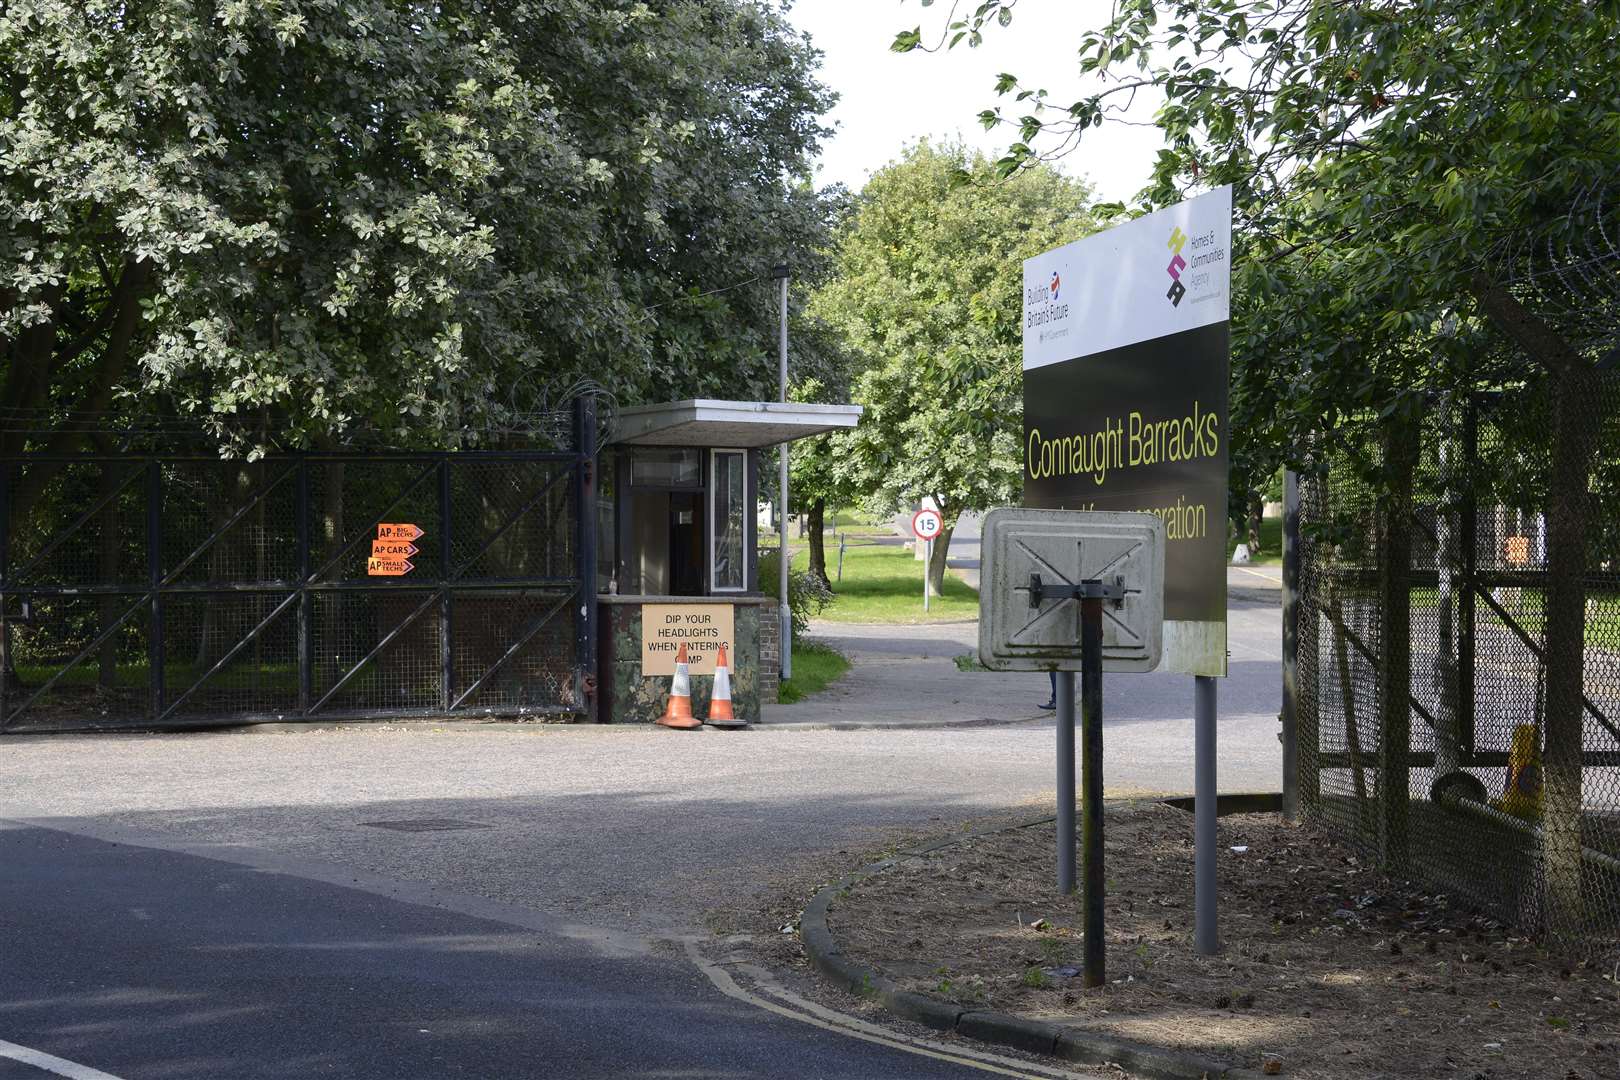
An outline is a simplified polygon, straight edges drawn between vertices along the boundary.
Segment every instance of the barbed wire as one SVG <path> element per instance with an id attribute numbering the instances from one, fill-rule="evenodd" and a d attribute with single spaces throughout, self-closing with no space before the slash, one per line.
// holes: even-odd
<path id="1" fill-rule="evenodd" d="M 1542 229 L 1506 239 L 1497 246 L 1490 260 L 1493 276 L 1507 284 L 1537 315 L 1558 320 L 1562 332 L 1578 346 L 1588 347 L 1620 342 L 1620 203 L 1616 197 L 1620 185 L 1594 184 L 1578 192 L 1566 212 Z"/>

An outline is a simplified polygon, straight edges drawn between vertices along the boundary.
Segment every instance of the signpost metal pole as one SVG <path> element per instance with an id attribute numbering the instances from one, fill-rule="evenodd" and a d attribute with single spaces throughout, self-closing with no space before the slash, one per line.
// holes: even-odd
<path id="1" fill-rule="evenodd" d="M 924 613 L 928 612 L 930 604 L 930 593 L 929 570 L 931 566 L 933 541 L 929 538 L 925 543 L 924 576 Z"/>
<path id="2" fill-rule="evenodd" d="M 789 443 L 785 442 L 779 446 L 779 584 L 780 672 L 781 679 L 791 678 L 792 623 L 789 602 L 788 502 L 789 486 Z M 779 371 L 779 396 L 782 403 L 787 403 L 788 385 L 788 355 L 789 267 L 785 263 L 774 267 L 774 275 L 780 282 Z"/>
<path id="3" fill-rule="evenodd" d="M 1103 838 L 1104 832 L 1102 749 L 1102 597 L 1100 588 L 1081 600 L 1082 644 L 1082 725 L 1081 748 L 1083 793 L 1082 826 L 1084 886 L 1082 901 L 1084 924 L 1084 985 L 1090 988 L 1105 984 L 1104 905 L 1105 884 Z"/>
<path id="4" fill-rule="evenodd" d="M 1076 797 L 1075 760 L 1074 673 L 1069 670 L 1057 670 L 1056 675 L 1056 728 L 1057 844 L 1058 886 L 1060 894 L 1066 895 L 1074 892 L 1076 885 L 1076 838 L 1075 819 Z"/>
<path id="5" fill-rule="evenodd" d="M 1216 882 L 1216 727 L 1217 681 L 1212 676 L 1195 676 L 1195 928 L 1194 941 L 1195 953 L 1211 956 L 1219 951 Z"/>

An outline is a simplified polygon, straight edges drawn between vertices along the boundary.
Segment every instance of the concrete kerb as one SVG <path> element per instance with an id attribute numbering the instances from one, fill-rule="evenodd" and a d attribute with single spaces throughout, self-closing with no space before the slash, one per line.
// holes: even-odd
<path id="1" fill-rule="evenodd" d="M 931 843 L 870 864 L 817 892 L 800 917 L 800 935 L 809 961 L 821 974 L 857 995 L 871 999 L 891 1013 L 941 1031 L 1082 1064 L 1118 1066 L 1130 1074 L 1161 1080 L 1257 1080 L 1262 1073 L 1233 1067 L 1201 1056 L 1103 1034 L 1078 1030 L 993 1011 L 973 1009 L 927 995 L 903 990 L 879 973 L 843 956 L 826 922 L 830 907 L 864 879 L 889 871 L 903 858 L 921 855 L 994 833 L 1039 826 L 1055 820 L 1047 816 L 1009 826 L 977 831 Z"/>

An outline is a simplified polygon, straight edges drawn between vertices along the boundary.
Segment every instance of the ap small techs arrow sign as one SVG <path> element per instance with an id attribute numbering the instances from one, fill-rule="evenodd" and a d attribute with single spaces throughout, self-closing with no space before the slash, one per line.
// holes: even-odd
<path id="1" fill-rule="evenodd" d="M 372 557 L 367 559 L 367 575 L 372 576 L 404 576 L 414 569 L 414 565 L 407 559 L 400 558 Z"/>

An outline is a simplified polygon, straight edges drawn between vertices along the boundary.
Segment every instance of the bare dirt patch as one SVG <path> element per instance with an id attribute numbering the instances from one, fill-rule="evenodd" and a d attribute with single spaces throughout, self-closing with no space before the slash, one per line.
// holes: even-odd
<path id="1" fill-rule="evenodd" d="M 1613 1079 L 1620 1076 L 1620 974 L 1564 960 L 1498 923 L 1379 872 L 1320 832 L 1286 824 L 1276 815 L 1236 815 L 1219 822 L 1223 953 L 1201 958 L 1192 953 L 1192 815 L 1157 802 L 1110 803 L 1106 829 L 1108 985 L 1090 991 L 1082 986 L 1079 898 L 1056 896 L 1053 879 L 1055 833 L 1051 823 L 974 837 L 925 854 L 902 858 L 892 869 L 861 881 L 832 904 L 828 925 L 844 953 L 908 988 L 961 1002 L 1225 1058 L 1258 1070 L 1271 1058 L 1286 1075 L 1317 1078 L 1412 1077 Z"/>

